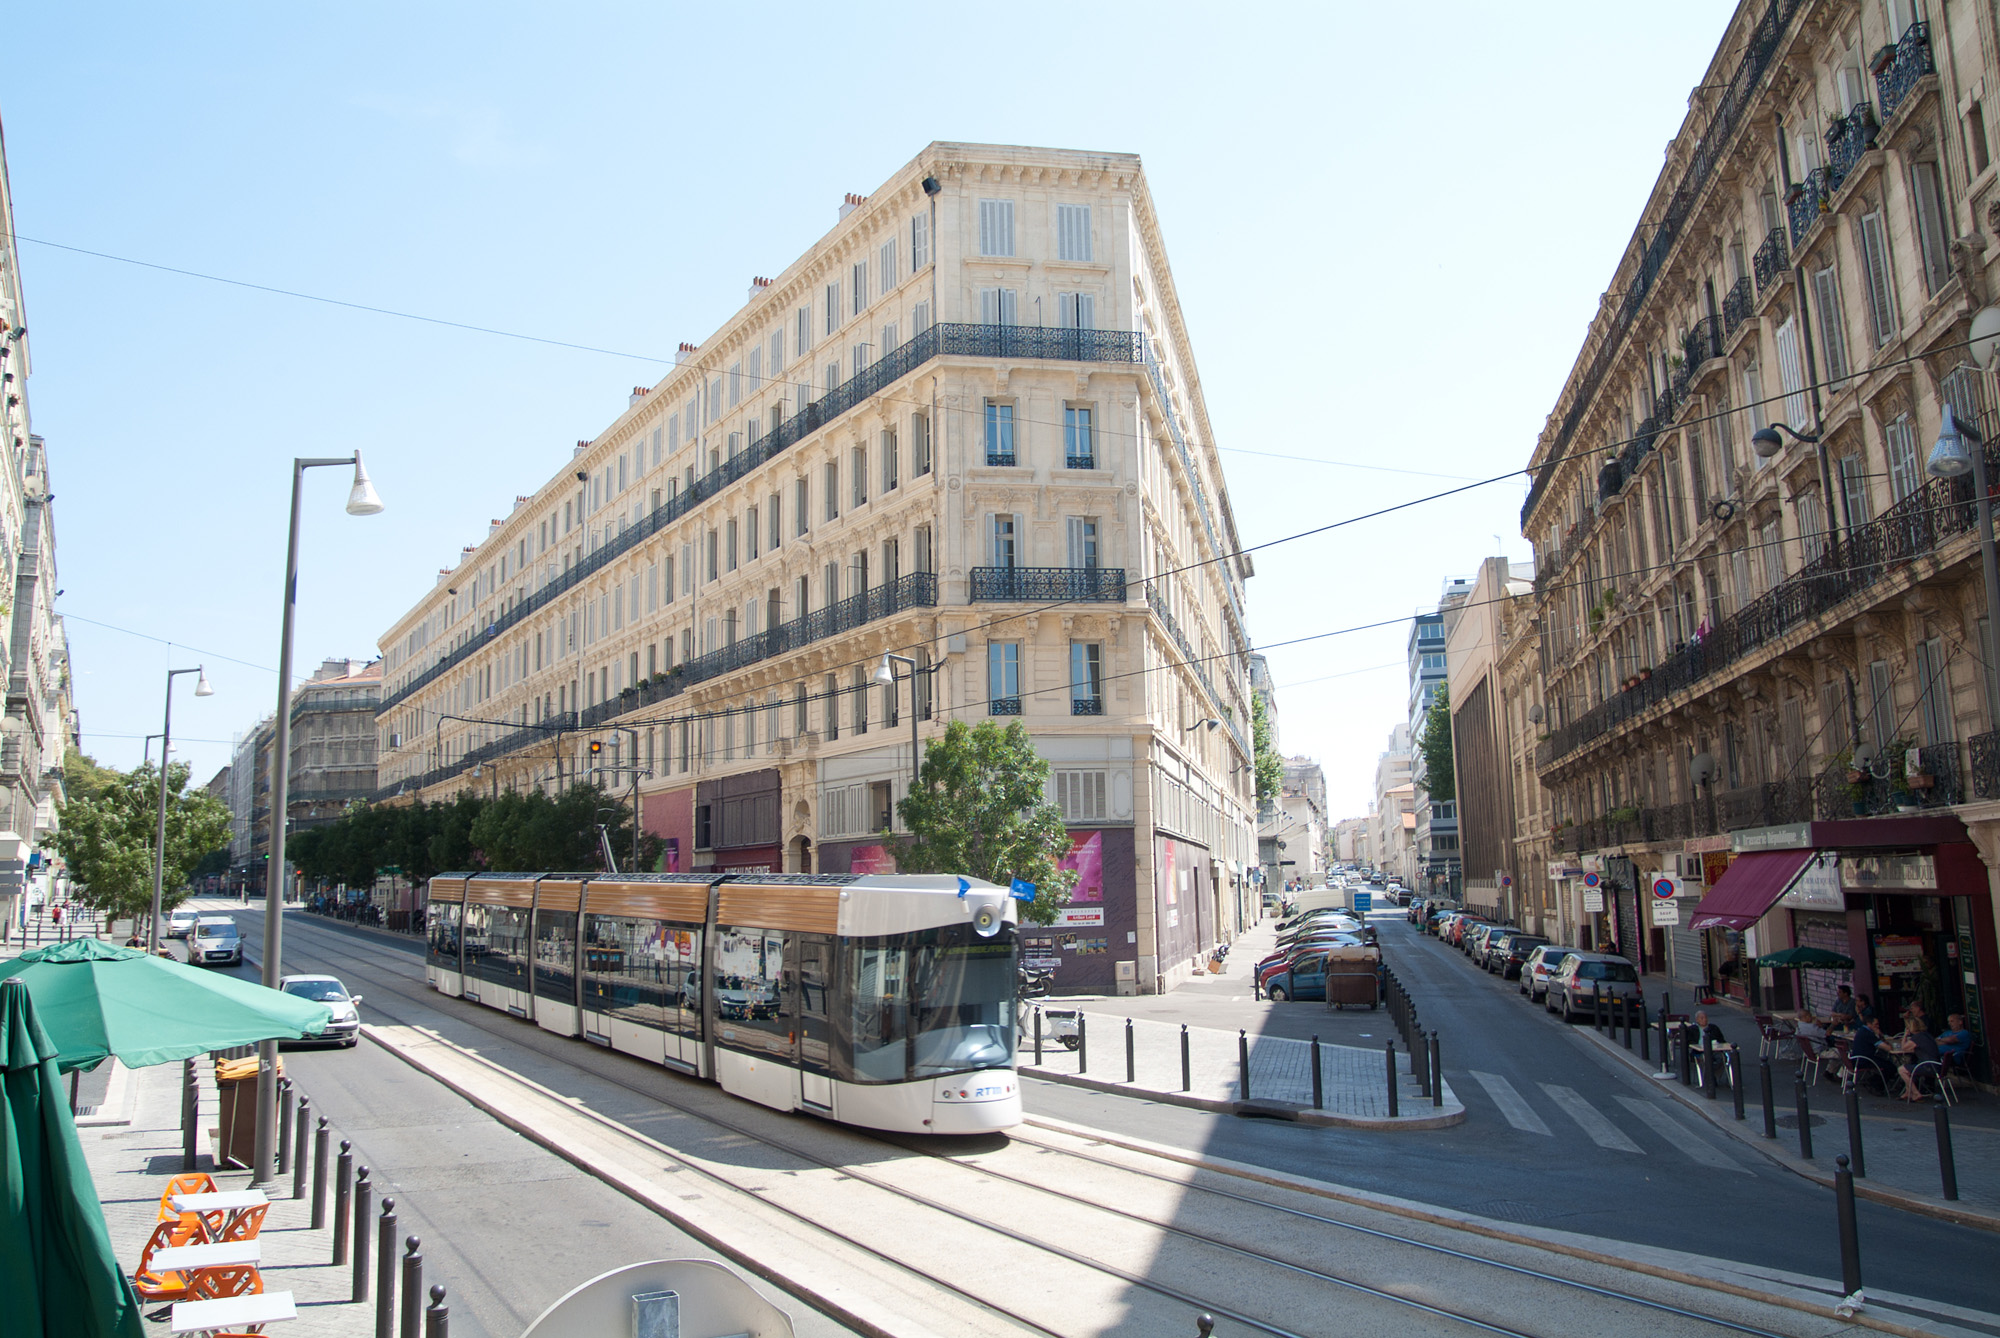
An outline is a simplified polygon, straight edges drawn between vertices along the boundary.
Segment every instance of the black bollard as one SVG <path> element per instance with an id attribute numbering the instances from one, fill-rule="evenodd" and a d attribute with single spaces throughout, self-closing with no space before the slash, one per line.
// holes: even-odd
<path id="1" fill-rule="evenodd" d="M 1043 1066 L 1043 1044 L 1042 1013 L 1039 1005 L 1033 1009 L 1033 1044 L 1034 1062 L 1037 1067 Z"/>
<path id="2" fill-rule="evenodd" d="M 349 1209 L 352 1192 L 353 1157 L 350 1140 L 342 1140 L 336 1162 L 333 1221 L 332 1264 L 339 1265 L 347 1262 L 350 1224 Z"/>
<path id="3" fill-rule="evenodd" d="M 1079 1075 L 1087 1073 L 1087 1030 L 1085 1013 L 1079 1009 L 1076 1015 L 1078 1043 L 1077 1049 L 1078 1059 L 1078 1071 Z"/>
<path id="4" fill-rule="evenodd" d="M 287 1174 L 291 1123 L 293 1116 L 292 1088 L 290 1078 L 280 1077 L 277 1081 L 277 1104 L 278 1130 L 275 1148 L 276 1158 L 276 1176 Z"/>
<path id="5" fill-rule="evenodd" d="M 1599 1034 L 1603 1033 L 1602 999 L 1601 992 L 1593 981 L 1593 987 L 1591 996 L 1592 1002 L 1591 1014 L 1593 1027 Z"/>
<path id="6" fill-rule="evenodd" d="M 363 1165 L 358 1171 L 353 1192 L 353 1225 L 351 1235 L 353 1246 L 353 1283 L 351 1301 L 364 1302 L 369 1296 L 369 1255 L 366 1231 L 372 1215 L 370 1169 Z"/>
<path id="7" fill-rule="evenodd" d="M 1866 1178 L 1861 1117 L 1858 1096 L 1858 1085 L 1851 1076 L 1843 1085 L 1849 1148 L 1848 1159 L 1854 1175 L 1858 1178 Z"/>
<path id="8" fill-rule="evenodd" d="M 1430 1097 L 1431 1089 L 1428 1065 L 1428 1048 L 1422 1031 L 1419 1027 L 1415 1032 L 1410 1044 L 1413 1074 L 1418 1082 L 1420 1095 Z"/>
<path id="9" fill-rule="evenodd" d="M 1211 1338 L 1215 1322 L 1212 1315 L 1204 1313 L 1197 1317 L 1196 1322 L 1198 1331 L 1197 1338 Z"/>
<path id="10" fill-rule="evenodd" d="M 1314 1109 L 1324 1109 L 1322 1061 L 1320 1042 L 1316 1034 L 1311 1037 L 1310 1051 L 1312 1103 Z"/>
<path id="11" fill-rule="evenodd" d="M 385 1196 L 382 1201 L 377 1230 L 377 1305 L 375 1338 L 395 1338 L 396 1294 L 396 1232 L 395 1198 Z"/>
<path id="12" fill-rule="evenodd" d="M 309 1229 L 321 1229 L 325 1224 L 330 1133 L 326 1116 L 319 1116 L 317 1123 L 314 1147 L 312 1206 Z"/>
<path id="13" fill-rule="evenodd" d="M 1433 1031 L 1429 1037 L 1429 1064 L 1428 1071 L 1430 1076 L 1432 1104 L 1434 1108 L 1441 1108 L 1443 1104 L 1442 1087 L 1443 1087 L 1440 1045 L 1437 1032 Z"/>
<path id="14" fill-rule="evenodd" d="M 1125 1021 L 1125 1051 L 1127 1075 L 1126 1080 L 1128 1084 L 1136 1084 L 1136 1070 L 1134 1029 L 1132 1020 L 1128 1017 Z"/>
<path id="15" fill-rule="evenodd" d="M 1181 1024 L 1180 1039 L 1181 1081 L 1181 1091 L 1186 1092 L 1191 1091 L 1191 1065 L 1189 1032 L 1187 1024 Z"/>
<path id="16" fill-rule="evenodd" d="M 1631 1021 L 1632 1009 L 1631 1000 L 1621 994 L 1617 998 L 1619 1020 L 1622 1025 L 1624 1047 L 1630 1052 L 1633 1048 L 1633 1039 Z"/>
<path id="17" fill-rule="evenodd" d="M 424 1338 L 448 1338 L 449 1311 L 444 1302 L 448 1290 L 441 1284 L 430 1287 L 430 1304 L 424 1311 Z"/>
<path id="18" fill-rule="evenodd" d="M 1247 1102 L 1251 1096 L 1250 1067 L 1249 1049 L 1246 1032 L 1239 1028 L 1239 1060 L 1240 1086 L 1239 1099 Z"/>
<path id="19" fill-rule="evenodd" d="M 1733 1105 L 1733 1113 L 1736 1121 L 1741 1122 L 1745 1120 L 1745 1098 L 1740 1069 L 1741 1049 L 1731 1049 L 1728 1053 L 1728 1062 Z"/>
<path id="20" fill-rule="evenodd" d="M 308 1144 L 311 1109 L 310 1097 L 301 1095 L 297 1107 L 295 1126 L 295 1145 L 292 1157 L 292 1172 L 293 1178 L 292 1195 L 293 1201 L 304 1201 L 308 1171 Z"/>
<path id="21" fill-rule="evenodd" d="M 1943 1198 L 1948 1201 L 1956 1201 L 1959 1197 L 1955 1171 L 1955 1162 L 1949 1124 L 1948 1108 L 1944 1092 L 1940 1090 L 1933 1094 L 1933 1113 L 1942 1186 Z"/>
<path id="22" fill-rule="evenodd" d="M 198 1159 L 199 1099 L 199 1075 L 195 1060 L 190 1058 L 185 1061 L 183 1096 L 183 1146 L 182 1150 L 183 1172 L 194 1172 Z"/>
<path id="23" fill-rule="evenodd" d="M 1659 1029 L 1662 1066 L 1661 1073 L 1666 1074 L 1672 1071 L 1672 1056 L 1671 1035 L 1667 1008 L 1663 1000 L 1659 1015 Z"/>
<path id="24" fill-rule="evenodd" d="M 1385 1041 L 1387 1081 L 1388 1114 L 1392 1118 L 1399 1117 L 1398 1075 L 1394 1039 Z M 1317 1038 L 1315 1039 L 1314 1091 L 1316 1108 L 1320 1108 L 1320 1077 L 1317 1059 Z"/>
<path id="25" fill-rule="evenodd" d="M 1774 1140 L 1777 1136 L 1775 1119 L 1773 1081 L 1770 1061 L 1768 1056 L 1760 1056 L 1760 1089 L 1763 1117 L 1763 1137 Z"/>
<path id="26" fill-rule="evenodd" d="M 401 1261 L 401 1325 L 399 1338 L 419 1338 L 420 1319 L 423 1306 L 423 1257 L 419 1251 L 420 1238 L 414 1234 L 406 1238 L 404 1255 Z"/>
<path id="27" fill-rule="evenodd" d="M 1691 1039 L 1685 1023 L 1677 1031 L 1679 1058 L 1679 1073 L 1681 1085 L 1690 1088 L 1693 1084 L 1693 1057 Z"/>
<path id="28" fill-rule="evenodd" d="M 1703 1040 L 1702 1071 L 1704 1096 L 1711 1101 L 1717 1098 L 1716 1053 L 1712 1038 L 1704 1033 Z"/>
<path id="29" fill-rule="evenodd" d="M 1842 1273 L 1843 1294 L 1850 1297 L 1863 1290 L 1852 1174 L 1846 1156 L 1836 1156 L 1835 1186 Z"/>
<path id="30" fill-rule="evenodd" d="M 1808 1095 L 1803 1064 L 1795 1073 L 1795 1101 L 1800 1149 L 1800 1155 L 1807 1160 L 1811 1160 L 1813 1156 Z"/>

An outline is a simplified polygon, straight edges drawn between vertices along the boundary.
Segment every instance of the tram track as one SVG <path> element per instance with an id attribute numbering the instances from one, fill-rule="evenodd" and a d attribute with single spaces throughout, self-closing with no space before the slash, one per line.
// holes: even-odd
<path id="1" fill-rule="evenodd" d="M 1238 1281 L 1219 1290 L 1268 1298 L 1281 1290 L 1273 1282 L 1338 1289 L 1372 1309 L 1387 1306 L 1407 1323 L 1424 1315 L 1433 1331 L 1475 1331 L 1526 1338 L 1599 1331 L 1606 1316 L 1530 1329 L 1491 1308 L 1481 1313 L 1427 1292 L 1426 1276 L 1440 1264 L 1497 1270 L 1510 1290 L 1535 1293 L 1521 1309 L 1540 1318 L 1558 1314 L 1564 1300 L 1587 1297 L 1663 1334 L 1726 1332 L 1760 1338 L 1786 1338 L 1774 1330 L 1502 1260 L 1161 1171 L 1148 1169 L 1018 1131 L 999 1149 L 962 1155 L 914 1145 L 906 1139 L 826 1123 L 814 1129 L 908 1152 L 929 1166 L 947 1165 L 982 1182 L 1001 1181 L 1022 1191 L 1030 1224 L 997 1222 L 990 1208 L 975 1212 L 943 1200 L 959 1193 L 897 1183 L 894 1175 L 861 1168 L 855 1156 L 834 1158 L 608 1072 L 613 1065 L 579 1063 L 575 1043 L 473 1004 L 441 1009 L 443 997 L 374 956 L 327 946 L 330 931 L 305 944 L 293 937 L 287 956 L 358 979 L 375 992 L 414 1003 L 717 1129 L 920 1208 L 1182 1306 L 1212 1313 L 1231 1327 L 1281 1338 L 1324 1331 L 1272 1313 L 1270 1308 L 1223 1303 L 1157 1277 L 1159 1244 L 1146 1272 L 1102 1258 L 1119 1234 L 1137 1231 L 1211 1258 L 1178 1260 L 1182 1273 L 1227 1275 Z M 653 1140 L 616 1117 L 581 1107 L 583 1113 L 649 1146 L 732 1193 L 748 1195 L 825 1234 L 1033 1333 L 1071 1333 L 962 1282 L 777 1201 L 768 1187 L 741 1184 L 697 1156 Z M 1318 1247 L 1279 1257 L 1255 1239 L 1260 1222 L 1217 1224 L 1229 1213 L 1271 1214 L 1289 1226 L 1317 1233 L 1348 1233 L 1387 1253 L 1415 1251 L 1433 1260 L 1428 1268 L 1391 1257 L 1370 1261 L 1376 1276 L 1333 1270 Z M 1139 1197 L 1129 1184 L 1099 1187 L 1096 1193 L 1069 1192 L 1023 1168 L 996 1165 L 1013 1150 L 1022 1162 L 1055 1155 L 1111 1173 L 1111 1179 L 1140 1180 L 1205 1205 L 1192 1225 L 1184 1203 L 1157 1214 L 1123 1207 Z M 1049 1239 L 1050 1221 L 1078 1213 L 1088 1228 L 1077 1237 L 1103 1243 L 1091 1255 Z M 424 1023 L 371 1002 L 370 1009 L 400 1026 L 422 1027 Z M 656 1071 L 663 1087 L 685 1079 L 663 1068 Z M 1489 1287 L 1458 1287 L 1462 1295 L 1485 1296 Z M 730 1103 L 736 1100 L 703 1083 L 702 1090 Z M 528 1082 L 489 1060 L 483 1062 L 518 1081 Z M 1343 1328 L 1360 1316 L 1341 1315 Z M 1244 1274 L 1264 1274 L 1244 1284 Z"/>

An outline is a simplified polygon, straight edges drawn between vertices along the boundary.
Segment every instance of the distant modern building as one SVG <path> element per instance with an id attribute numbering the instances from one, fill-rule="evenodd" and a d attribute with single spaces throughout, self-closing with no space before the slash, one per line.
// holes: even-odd
<path id="1" fill-rule="evenodd" d="M 1412 856 L 1413 825 L 1406 827 L 1404 821 L 1406 806 L 1395 796 L 1411 794 L 1410 728 L 1406 723 L 1398 723 L 1391 731 L 1386 749 L 1379 757 L 1374 782 L 1375 801 L 1371 814 L 1371 862 L 1377 870 L 1394 873 L 1414 887 Z"/>
<path id="2" fill-rule="evenodd" d="M 250 730 L 235 737 L 231 761 L 227 769 L 228 803 L 231 816 L 231 840 L 230 889 L 257 893 L 263 889 L 269 838 L 270 749 L 274 738 L 274 719 L 268 715 Z"/>
<path id="3" fill-rule="evenodd" d="M 1432 798 L 1420 743 L 1428 711 L 1447 682 L 1447 643 L 1450 627 L 1471 590 L 1471 579 L 1458 576 L 1447 581 L 1436 612 L 1416 615 L 1408 641 L 1409 688 L 1408 727 L 1412 745 L 1411 779 L 1417 789 L 1413 840 L 1416 861 L 1411 872 L 1420 881 L 1410 885 L 1434 893 L 1457 895 L 1461 871 L 1457 802 Z"/>

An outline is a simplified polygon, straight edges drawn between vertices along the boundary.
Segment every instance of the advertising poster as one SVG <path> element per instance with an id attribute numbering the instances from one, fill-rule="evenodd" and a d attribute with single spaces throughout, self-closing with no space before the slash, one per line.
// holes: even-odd
<path id="1" fill-rule="evenodd" d="M 1103 926 L 1105 913 L 1103 906 L 1077 906 L 1072 905 L 1063 908 L 1058 914 L 1057 924 L 1068 926 Z"/>
<path id="2" fill-rule="evenodd" d="M 859 846 L 852 850 L 850 872 L 857 875 L 892 874 L 896 872 L 896 864 L 893 854 L 882 845 Z"/>
<path id="3" fill-rule="evenodd" d="M 1072 836 L 1070 851 L 1058 862 L 1061 869 L 1077 871 L 1078 877 L 1070 895 L 1070 904 L 1102 903 L 1103 897 L 1102 853 L 1103 835 L 1099 831 L 1086 835 Z M 1102 923 L 1101 915 L 1094 923 Z"/>

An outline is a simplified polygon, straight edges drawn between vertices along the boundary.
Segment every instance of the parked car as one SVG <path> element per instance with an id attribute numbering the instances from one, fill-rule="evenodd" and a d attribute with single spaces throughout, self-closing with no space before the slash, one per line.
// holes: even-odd
<path id="1" fill-rule="evenodd" d="M 1486 970 L 1490 970 L 1489 962 L 1492 955 L 1503 947 L 1507 938 L 1518 931 L 1512 927 L 1492 926 L 1481 933 L 1475 934 L 1471 956 L 1475 964 Z"/>
<path id="2" fill-rule="evenodd" d="M 1517 932 L 1507 935 L 1497 947 L 1488 949 L 1487 970 L 1506 979 L 1519 977 L 1527 959 L 1548 940 L 1542 936 Z"/>
<path id="3" fill-rule="evenodd" d="M 1566 1022 L 1589 1013 L 1593 996 L 1602 998 L 1607 1006 L 1618 996 L 1644 1006 L 1636 966 L 1624 957 L 1607 954 L 1576 952 L 1567 957 L 1548 983 L 1544 1004 L 1548 1011 L 1560 1013 Z"/>
<path id="4" fill-rule="evenodd" d="M 186 939 L 200 917 L 200 912 L 191 907 L 184 906 L 175 909 L 165 916 L 164 937 Z"/>
<path id="5" fill-rule="evenodd" d="M 1532 1002 L 1542 1002 L 1547 992 L 1549 979 L 1574 950 L 1567 947 L 1545 943 L 1532 950 L 1519 971 L 1520 992 L 1528 996 Z"/>
<path id="6" fill-rule="evenodd" d="M 322 1043 L 335 1044 L 350 1048 L 357 1044 L 359 1027 L 358 1008 L 362 996 L 348 994 L 342 982 L 335 977 L 322 975 L 283 976 L 279 986 L 285 993 L 313 1002 L 325 1003 L 332 1011 L 332 1018 L 319 1036 L 286 1043 L 293 1045 Z"/>
<path id="7" fill-rule="evenodd" d="M 1358 997 L 1346 997 L 1345 1002 L 1367 1002 L 1372 1009 L 1379 1004 L 1378 956 L 1363 949 L 1318 951 L 1299 954 L 1285 968 L 1273 974 L 1265 985 L 1265 994 L 1274 1002 L 1305 999 L 1326 1000 L 1329 972 L 1349 976 L 1364 976 L 1369 979 Z"/>
<path id="8" fill-rule="evenodd" d="M 197 965 L 241 965 L 243 958 L 242 942 L 234 921 L 228 917 L 201 916 L 197 920 L 188 941 L 189 963 Z"/>
<path id="9" fill-rule="evenodd" d="M 1490 923 L 1478 917 L 1463 913 L 1454 919 L 1447 941 L 1464 951 L 1466 936 L 1482 925 Z"/>
<path id="10" fill-rule="evenodd" d="M 1260 980 L 1270 968 L 1281 964 L 1302 952 L 1333 947 L 1365 946 L 1359 935 L 1339 934 L 1330 934 L 1312 937 L 1284 947 L 1260 960 L 1254 968 Z"/>

